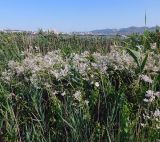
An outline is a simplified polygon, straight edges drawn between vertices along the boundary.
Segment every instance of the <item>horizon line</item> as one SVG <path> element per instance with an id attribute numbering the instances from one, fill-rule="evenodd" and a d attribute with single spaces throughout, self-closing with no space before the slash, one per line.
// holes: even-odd
<path id="1" fill-rule="evenodd" d="M 70 31 L 67 32 L 58 30 L 54 28 L 37 28 L 36 30 L 30 29 L 31 30 L 27 29 L 19 28 L 20 29 L 16 28 L 0 28 L 0 31 L 7 31 L 8 30 L 13 31 L 17 31 L 32 32 L 38 32 L 40 30 L 46 31 L 50 31 L 62 33 L 66 33 L 79 32 L 91 32 L 97 30 L 103 30 L 107 29 L 116 30 L 122 29 L 135 27 L 136 28 L 146 28 L 144 27 L 149 28 L 160 27 L 160 25 L 156 24 L 158 25 L 152 26 L 133 26 L 135 25 L 125 27 L 117 28 L 98 28 L 90 30 L 82 31 L 78 30 L 80 31 L 76 30 Z"/>

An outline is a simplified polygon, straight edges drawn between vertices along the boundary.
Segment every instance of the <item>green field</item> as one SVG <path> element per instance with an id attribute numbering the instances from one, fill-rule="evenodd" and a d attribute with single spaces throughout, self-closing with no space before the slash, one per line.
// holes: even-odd
<path id="1" fill-rule="evenodd" d="M 158 30 L 154 32 L 145 31 L 143 35 L 134 34 L 124 38 L 117 36 L 113 37 L 99 36 L 58 35 L 53 33 L 39 31 L 39 33 L 33 35 L 29 33 L 0 33 L 0 142 L 158 142 L 160 139 L 160 34 Z"/>

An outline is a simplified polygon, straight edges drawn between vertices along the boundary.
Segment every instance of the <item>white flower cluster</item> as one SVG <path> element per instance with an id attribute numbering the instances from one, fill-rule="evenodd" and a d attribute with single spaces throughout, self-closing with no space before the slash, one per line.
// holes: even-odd
<path id="1" fill-rule="evenodd" d="M 152 102 L 159 101 L 158 99 L 160 98 L 160 92 L 155 92 L 151 90 L 147 90 L 149 91 L 146 91 L 145 97 L 146 97 L 143 101 L 147 103 L 147 108 L 145 108 L 145 112 L 143 113 L 143 117 L 145 121 L 144 123 L 141 123 L 142 128 L 143 127 L 147 127 L 149 125 L 148 122 L 149 121 L 151 121 L 153 126 L 151 126 L 156 128 L 154 129 L 160 129 L 160 112 L 159 107 L 159 105 L 157 109 L 157 106 L 154 106 L 154 109 L 153 106 L 154 105 L 158 104 L 156 103 L 153 104 Z"/>
<path id="2" fill-rule="evenodd" d="M 80 91 L 76 91 L 73 95 L 76 100 L 80 101 L 81 99 L 81 92 Z"/>
<path id="3" fill-rule="evenodd" d="M 73 68 L 82 75 L 85 80 L 89 80 L 89 76 L 93 75 L 94 77 L 94 72 L 97 71 L 101 73 L 102 74 L 108 74 L 108 72 L 107 72 L 110 67 L 115 70 L 128 70 L 129 72 L 133 72 L 136 67 L 136 64 L 131 56 L 124 51 L 120 49 L 112 49 L 111 52 L 104 55 L 101 54 L 96 52 L 96 53 L 91 54 L 87 51 L 80 54 L 78 54 L 72 53 L 70 57 L 66 58 L 63 57 L 60 50 L 56 50 L 51 52 L 49 52 L 45 55 L 39 54 L 27 53 L 27 55 L 23 61 L 19 62 L 13 61 L 9 61 L 8 65 L 8 69 L 2 73 L 1 77 L 4 81 L 9 83 L 10 82 L 17 77 L 20 78 L 23 76 L 23 79 L 28 82 L 30 82 L 36 86 L 40 83 L 42 83 L 48 87 L 52 85 L 48 80 L 54 77 L 58 80 L 60 80 L 65 77 L 70 73 L 70 69 Z M 159 71 L 159 68 L 158 63 L 160 63 L 160 59 L 158 55 L 154 56 L 151 54 L 149 57 L 150 60 L 147 61 L 146 70 L 150 70 L 151 68 L 155 71 Z M 152 79 L 145 75 L 143 75 L 139 77 L 141 78 L 141 79 L 147 82 L 152 83 Z"/>
<path id="4" fill-rule="evenodd" d="M 150 44 L 151 48 L 152 49 L 156 49 L 157 47 L 157 43 L 152 43 Z"/>
<path id="5" fill-rule="evenodd" d="M 2 79 L 7 82 L 11 82 L 11 80 L 17 77 L 19 77 L 20 78 L 23 74 L 25 81 L 29 81 L 35 86 L 37 86 L 39 82 L 43 83 L 44 85 L 47 84 L 48 87 L 49 85 L 47 80 L 45 83 L 45 79 L 44 78 L 46 74 L 48 79 L 50 76 L 54 76 L 56 79 L 60 79 L 63 77 L 67 76 L 69 71 L 69 65 L 67 60 L 63 59 L 61 55 L 59 50 L 57 50 L 53 52 L 49 52 L 44 56 L 40 54 L 35 55 L 35 56 L 31 54 L 24 59 L 21 63 L 13 61 L 9 61 L 8 66 L 9 69 L 6 71 L 2 73 Z"/>
<path id="6" fill-rule="evenodd" d="M 108 67 L 112 67 L 113 69 L 118 70 L 128 69 L 128 71 L 132 71 L 131 68 L 135 68 L 136 65 L 132 57 L 125 52 L 126 53 L 120 52 L 122 51 L 113 50 L 112 52 L 105 54 L 107 55 L 102 55 L 102 54 L 95 52 L 97 53 L 90 54 L 87 51 L 83 53 L 79 54 L 72 54 L 72 57 L 73 65 L 78 72 L 84 76 L 87 76 L 88 71 L 92 69 L 93 70 L 97 70 L 101 72 L 102 74 L 106 74 L 107 72 Z M 88 59 L 91 57 L 92 58 L 93 56 L 93 60 Z"/>
<path id="7" fill-rule="evenodd" d="M 132 57 L 124 51 L 113 50 L 108 54 L 109 64 L 110 62 L 113 67 L 114 65 L 115 70 L 121 70 L 125 69 L 129 70 L 136 67 L 136 65 Z"/>
<path id="8" fill-rule="evenodd" d="M 148 58 L 147 62 L 146 63 L 145 70 L 157 73 L 159 70 L 160 72 L 160 55 L 158 54 L 153 53 L 155 52 L 150 52 Z"/>
<path id="9" fill-rule="evenodd" d="M 94 69 L 98 69 L 99 70 L 103 73 L 106 73 L 107 70 L 109 65 L 109 60 L 107 56 L 104 56 L 99 53 L 94 53 L 93 56 L 95 60 L 95 61 L 96 62 L 92 63 L 91 64 Z"/>
<path id="10" fill-rule="evenodd" d="M 86 51 L 86 52 L 79 54 L 74 54 L 74 52 L 71 56 L 70 60 L 72 60 L 74 68 L 81 74 L 85 76 L 86 76 L 88 71 L 90 68 L 90 63 L 88 59 L 86 58 L 89 56 L 89 52 Z"/>
<path id="11" fill-rule="evenodd" d="M 152 121 L 152 125 L 156 126 L 155 127 L 155 129 L 160 129 L 160 110 L 158 109 L 156 109 L 156 110 L 148 112 L 145 112 L 143 115 L 143 117 L 146 123 L 142 123 L 141 126 L 145 127 L 149 124 L 147 122 L 148 120 Z"/>
<path id="12" fill-rule="evenodd" d="M 148 83 L 152 83 L 153 81 L 151 78 L 146 75 L 140 75 L 140 77 L 139 75 L 140 79 Z"/>
<path id="13" fill-rule="evenodd" d="M 160 92 L 155 92 L 151 90 L 147 90 L 149 91 L 146 91 L 145 97 L 147 97 L 142 101 L 149 103 L 147 102 L 152 102 L 157 98 L 155 97 L 159 98 L 160 96 Z"/>
<path id="14" fill-rule="evenodd" d="M 159 118 L 160 118 L 160 110 L 158 109 L 157 108 L 153 114 L 154 117 Z"/>

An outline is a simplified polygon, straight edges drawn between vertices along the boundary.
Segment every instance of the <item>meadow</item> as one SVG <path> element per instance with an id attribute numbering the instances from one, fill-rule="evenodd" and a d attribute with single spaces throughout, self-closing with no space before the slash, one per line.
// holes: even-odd
<path id="1" fill-rule="evenodd" d="M 88 35 L 84 36 L 55 34 L 50 32 L 39 31 L 39 33 L 32 35 L 29 33 L 10 33 L 0 32 L 0 142 L 130 142 L 160 142 L 160 34 L 158 29 L 154 32 L 145 31 L 143 35 L 134 34 L 124 38 L 117 36 L 109 38 L 105 36 L 94 36 Z"/>

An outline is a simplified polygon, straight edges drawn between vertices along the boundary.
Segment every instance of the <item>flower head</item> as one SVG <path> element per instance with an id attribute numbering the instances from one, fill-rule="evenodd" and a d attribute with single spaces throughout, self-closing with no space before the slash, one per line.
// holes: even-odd
<path id="1" fill-rule="evenodd" d="M 149 83 L 152 83 L 153 81 L 151 78 L 146 75 L 142 75 L 140 76 L 141 80 L 142 80 Z"/>
<path id="2" fill-rule="evenodd" d="M 80 91 L 76 91 L 75 94 L 72 95 L 74 96 L 76 100 L 80 101 L 81 99 L 81 92 Z"/>
<path id="3" fill-rule="evenodd" d="M 99 84 L 99 82 L 95 82 L 95 86 L 97 87 L 101 86 Z"/>

